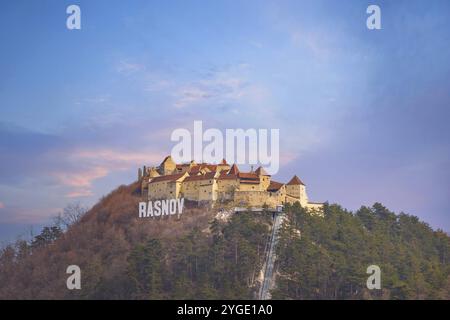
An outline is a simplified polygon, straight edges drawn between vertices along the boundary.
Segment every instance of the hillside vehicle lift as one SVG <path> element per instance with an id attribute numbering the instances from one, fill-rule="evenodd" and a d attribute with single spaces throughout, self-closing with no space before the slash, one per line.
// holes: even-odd
<path id="1" fill-rule="evenodd" d="M 277 208 L 277 210 L 273 212 L 274 216 L 272 231 L 267 243 L 265 251 L 265 258 L 263 266 L 263 280 L 257 298 L 260 300 L 267 300 L 271 298 L 270 291 L 273 287 L 274 283 L 274 274 L 273 274 L 276 257 L 276 247 L 278 240 L 278 233 L 281 226 L 283 217 L 282 208 Z"/>

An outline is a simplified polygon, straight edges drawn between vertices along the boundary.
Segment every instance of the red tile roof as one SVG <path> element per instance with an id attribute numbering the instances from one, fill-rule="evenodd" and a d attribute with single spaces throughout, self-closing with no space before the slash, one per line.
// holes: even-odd
<path id="1" fill-rule="evenodd" d="M 184 173 L 180 174 L 176 174 L 168 175 L 164 175 L 153 178 L 152 179 L 150 182 L 151 183 L 153 183 L 165 181 L 173 182 L 181 178 L 184 174 Z"/>
<path id="2" fill-rule="evenodd" d="M 304 185 L 304 184 L 296 175 L 286 184 L 289 185 Z"/>
<path id="3" fill-rule="evenodd" d="M 191 175 L 195 175 L 200 173 L 200 168 L 194 168 L 196 169 L 190 168 L 192 169 L 188 170 L 188 173 Z"/>
<path id="4" fill-rule="evenodd" d="M 253 184 L 258 185 L 260 183 L 258 179 L 258 181 L 252 180 L 240 180 L 240 183 L 243 184 Z"/>
<path id="5" fill-rule="evenodd" d="M 219 176 L 218 179 L 221 180 L 237 180 L 238 178 L 238 176 L 234 174 L 228 174 L 224 171 L 222 171 Z"/>
<path id="6" fill-rule="evenodd" d="M 253 173 L 249 173 L 239 172 L 238 174 L 239 178 L 244 179 L 258 180 L 259 182 L 259 178 L 257 174 Z"/>
<path id="7" fill-rule="evenodd" d="M 202 175 L 190 176 L 185 179 L 184 182 L 192 181 L 196 181 L 207 180 L 214 179 L 215 175 L 215 172 L 209 172 L 207 173 Z"/>
<path id="8" fill-rule="evenodd" d="M 199 165 L 194 165 L 189 171 L 189 173 L 197 173 L 201 171 L 201 170 L 206 168 L 211 171 L 214 172 L 217 170 L 217 165 L 205 164 L 197 164 Z"/>
<path id="9" fill-rule="evenodd" d="M 240 181 L 240 183 L 245 184 L 258 184 L 260 183 L 260 179 L 259 178 L 255 173 L 251 172 L 249 173 L 239 172 L 237 176 L 239 177 Z"/>
<path id="10" fill-rule="evenodd" d="M 236 164 L 233 164 L 228 173 L 231 174 L 237 175 L 239 172 L 239 170 Z"/>
<path id="11" fill-rule="evenodd" d="M 274 192 L 278 191 L 283 185 L 284 184 L 275 181 L 271 181 L 267 189 L 267 191 Z"/>

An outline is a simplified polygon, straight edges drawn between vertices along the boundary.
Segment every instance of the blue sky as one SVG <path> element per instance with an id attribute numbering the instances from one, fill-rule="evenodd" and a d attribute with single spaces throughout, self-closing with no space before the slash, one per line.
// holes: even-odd
<path id="1" fill-rule="evenodd" d="M 0 19 L 0 242 L 26 233 L 31 225 L 39 228 L 68 203 L 77 201 L 89 206 L 120 184 L 127 184 L 135 179 L 137 166 L 157 163 L 171 151 L 170 133 L 177 128 L 192 129 L 194 120 L 202 120 L 205 127 L 226 128 L 280 128 L 282 166 L 276 179 L 284 182 L 296 173 L 306 182 L 311 200 L 337 202 L 350 209 L 380 201 L 391 209 L 416 215 L 436 227 L 450 231 L 450 130 L 447 122 L 450 117 L 450 3 L 445 1 L 176 1 L 12 1 L 1 4 Z M 382 15 L 382 31 L 366 29 L 366 9 L 369 4 L 379 4 Z M 66 6 L 78 3 L 82 13 L 82 30 L 66 29 Z"/>

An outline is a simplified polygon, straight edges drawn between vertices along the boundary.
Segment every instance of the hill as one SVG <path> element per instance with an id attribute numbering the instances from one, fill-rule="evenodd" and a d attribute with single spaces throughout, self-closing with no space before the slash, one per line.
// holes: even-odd
<path id="1" fill-rule="evenodd" d="M 412 216 L 403 213 L 396 215 L 377 202 L 372 208 L 362 207 L 354 214 L 337 205 L 325 206 L 324 218 L 310 215 L 298 206 L 288 207 L 288 218 L 282 229 L 278 248 L 279 264 L 278 288 L 273 292 L 273 298 L 284 299 L 450 299 L 450 238 L 441 230 L 435 231 L 427 224 Z M 380 266 L 381 273 L 381 290 L 367 290 L 366 283 L 368 277 L 367 268 L 372 265 Z"/>
<path id="2" fill-rule="evenodd" d="M 218 212 L 207 208 L 187 208 L 178 219 L 173 216 L 156 219 L 138 219 L 138 203 L 141 199 L 138 182 L 128 186 L 122 186 L 101 200 L 78 221 L 63 232 L 58 225 L 47 228 L 30 243 L 20 241 L 3 249 L 0 258 L 0 299 L 151 299 L 252 298 L 256 276 L 261 267 L 263 251 L 270 224 L 270 215 L 236 215 L 227 223 L 213 219 Z M 79 265 L 82 273 L 82 290 L 68 290 L 66 286 L 66 268 L 70 265 Z"/>
<path id="3" fill-rule="evenodd" d="M 180 217 L 171 216 L 158 219 L 141 219 L 137 216 L 140 191 L 138 182 L 119 188 L 100 200 L 93 208 L 65 228 L 57 224 L 46 228 L 30 242 L 20 241 L 3 249 L 0 255 L 0 299 L 253 299 L 259 284 L 258 279 L 264 258 L 264 250 L 270 230 L 272 219 L 270 212 L 233 214 L 228 220 L 218 218 L 217 210 L 206 208 L 188 207 Z M 326 205 L 324 218 L 309 215 L 299 205 L 288 206 L 277 252 L 277 287 L 272 293 L 273 298 L 286 299 L 410 299 L 432 298 L 448 299 L 450 295 L 450 238 L 442 231 L 435 231 L 415 217 L 404 214 L 396 215 L 379 204 L 375 204 L 372 208 L 363 207 L 355 213 L 348 212 L 337 205 Z M 368 291 L 365 287 L 367 265 L 378 264 L 382 271 L 382 290 Z M 68 290 L 66 286 L 66 267 L 73 264 L 78 265 L 82 271 L 81 290 Z"/>

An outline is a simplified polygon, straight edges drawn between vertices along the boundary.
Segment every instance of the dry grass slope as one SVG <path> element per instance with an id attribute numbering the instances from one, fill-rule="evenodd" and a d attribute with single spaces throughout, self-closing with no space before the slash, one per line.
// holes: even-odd
<path id="1" fill-rule="evenodd" d="M 118 275 L 126 273 L 127 259 L 129 253 L 135 245 L 151 238 L 156 238 L 170 240 L 187 234 L 196 227 L 206 231 L 214 215 L 213 210 L 194 208 L 185 210 L 179 218 L 173 216 L 156 219 L 138 217 L 138 202 L 141 201 L 139 188 L 139 184 L 136 182 L 130 185 L 121 186 L 100 200 L 92 209 L 87 212 L 80 222 L 70 227 L 70 229 L 51 245 L 36 250 L 30 255 L 21 260 L 20 264 L 8 266 L 4 266 L 2 282 L 3 286 L 0 290 L 0 299 L 9 298 L 34 299 L 79 298 L 83 297 L 80 291 L 69 291 L 66 287 L 66 267 L 73 264 L 80 266 L 82 273 L 82 288 L 94 288 L 103 280 L 112 280 Z"/>

